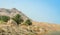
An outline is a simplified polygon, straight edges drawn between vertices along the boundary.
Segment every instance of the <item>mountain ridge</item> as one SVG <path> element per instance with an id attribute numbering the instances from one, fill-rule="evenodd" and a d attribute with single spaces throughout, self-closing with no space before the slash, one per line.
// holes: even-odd
<path id="1" fill-rule="evenodd" d="M 29 19 L 26 15 L 25 17 L 25 13 L 24 15 L 21 11 L 19 11 L 15 8 L 10 9 L 0 8 L 0 15 L 4 15 L 12 17 L 17 14 L 20 14 L 23 18 L 23 19 L 27 20 L 25 19 Z"/>

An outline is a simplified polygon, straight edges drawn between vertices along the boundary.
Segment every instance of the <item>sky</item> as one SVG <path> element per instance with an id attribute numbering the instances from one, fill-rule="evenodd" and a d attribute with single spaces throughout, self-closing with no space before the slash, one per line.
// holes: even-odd
<path id="1" fill-rule="evenodd" d="M 42 22 L 46 22 L 53 23 L 60 24 L 60 0 L 0 0 L 0 8 L 5 8 L 9 9 L 14 8 L 18 9 L 18 10 L 23 12 L 21 13 L 23 13 L 30 18 L 35 21 Z"/>

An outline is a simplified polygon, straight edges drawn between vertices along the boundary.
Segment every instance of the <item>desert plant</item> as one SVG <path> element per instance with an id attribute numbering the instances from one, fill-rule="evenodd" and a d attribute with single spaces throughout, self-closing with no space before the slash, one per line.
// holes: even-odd
<path id="1" fill-rule="evenodd" d="M 30 19 L 27 19 L 25 22 L 26 25 L 32 25 L 32 21 L 31 23 Z"/>
<path id="2" fill-rule="evenodd" d="M 20 23 L 23 22 L 23 19 L 22 19 L 20 14 L 16 14 L 12 19 L 18 24 L 22 24 Z"/>
<path id="3" fill-rule="evenodd" d="M 0 16 L 0 21 L 8 22 L 7 21 L 11 18 L 8 16 Z"/>

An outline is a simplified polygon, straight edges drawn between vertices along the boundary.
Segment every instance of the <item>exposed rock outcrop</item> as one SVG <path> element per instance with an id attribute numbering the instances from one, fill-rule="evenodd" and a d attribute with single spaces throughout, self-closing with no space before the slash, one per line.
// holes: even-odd
<path id="1" fill-rule="evenodd" d="M 28 17 L 24 15 L 21 11 L 19 11 L 15 8 L 10 9 L 0 8 L 0 15 L 4 15 L 12 17 L 17 14 L 20 14 L 24 20 L 28 19 Z"/>

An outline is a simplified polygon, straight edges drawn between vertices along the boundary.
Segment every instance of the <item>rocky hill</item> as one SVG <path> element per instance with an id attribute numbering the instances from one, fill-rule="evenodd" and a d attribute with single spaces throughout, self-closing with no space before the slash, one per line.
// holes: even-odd
<path id="1" fill-rule="evenodd" d="M 0 15 L 4 15 L 12 17 L 17 14 L 20 14 L 24 20 L 28 19 L 27 15 L 26 17 L 25 15 L 26 14 L 24 14 L 20 11 L 15 8 L 10 9 L 0 8 Z"/>
<path id="2" fill-rule="evenodd" d="M 32 25 L 27 25 L 21 24 L 17 25 L 17 23 L 13 20 L 11 19 L 6 22 L 0 22 L 0 35 L 44 35 L 50 32 L 56 31 L 60 31 L 60 25 L 56 24 L 52 24 L 45 22 L 41 22 L 31 21 L 32 23 Z M 15 8 L 10 9 L 0 8 L 0 17 L 2 15 L 6 16 L 13 17 L 17 14 L 20 14 L 24 21 L 25 20 L 30 19 L 30 17 L 29 19 L 26 15 L 25 17 L 25 13 L 24 15 L 21 11 L 19 11 Z M 23 21 L 23 23 L 24 23 L 24 22 Z"/>

